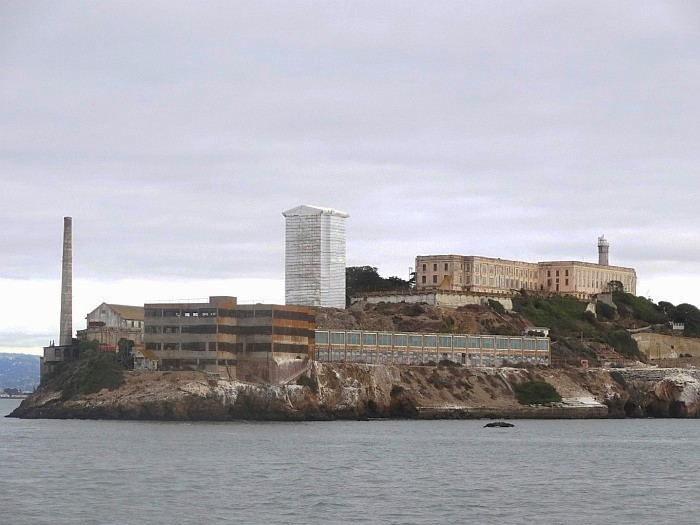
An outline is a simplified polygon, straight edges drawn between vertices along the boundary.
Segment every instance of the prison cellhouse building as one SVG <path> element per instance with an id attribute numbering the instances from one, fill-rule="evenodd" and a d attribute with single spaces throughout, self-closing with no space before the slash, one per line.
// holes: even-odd
<path id="1" fill-rule="evenodd" d="M 637 280 L 636 273 L 633 268 L 610 265 L 608 257 L 609 251 L 609 242 L 602 235 L 598 240 L 598 264 L 579 261 L 548 261 L 535 263 L 479 256 L 445 255 L 416 256 L 416 289 L 421 291 L 438 289 L 459 292 L 470 292 L 507 295 L 521 289 L 574 296 L 584 299 L 606 291 L 611 281 L 619 281 L 626 292 L 636 294 Z"/>

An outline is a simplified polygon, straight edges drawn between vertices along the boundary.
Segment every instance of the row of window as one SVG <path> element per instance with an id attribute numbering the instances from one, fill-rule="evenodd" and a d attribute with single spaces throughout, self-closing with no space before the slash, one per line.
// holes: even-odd
<path id="1" fill-rule="evenodd" d="M 238 318 L 242 319 L 251 318 L 271 318 L 301 321 L 315 322 L 315 315 L 312 313 L 283 310 L 259 309 L 220 309 L 210 308 L 190 309 L 168 308 L 149 308 L 145 310 L 145 317 L 211 317 Z"/>
<path id="2" fill-rule="evenodd" d="M 268 335 L 273 335 L 273 329 L 276 336 L 284 336 L 305 337 L 313 339 L 315 331 L 311 329 L 303 328 L 278 326 L 274 327 L 270 325 L 243 326 L 207 324 L 208 325 L 181 325 L 183 326 L 171 325 L 161 326 L 147 325 L 145 332 L 149 334 L 214 334 L 218 333 L 243 336 Z"/>
<path id="3" fill-rule="evenodd" d="M 309 345 L 279 342 L 272 343 L 268 342 L 260 343 L 253 343 L 203 342 L 169 343 L 147 342 L 144 347 L 148 350 L 153 350 L 157 351 L 164 350 L 201 351 L 216 351 L 218 346 L 218 351 L 235 353 L 250 352 L 268 352 L 272 351 L 276 352 L 293 353 L 307 353 L 309 349 Z"/>
<path id="4" fill-rule="evenodd" d="M 333 345 L 364 346 L 373 347 L 378 346 L 391 347 L 434 348 L 494 349 L 532 350 L 549 351 L 549 338 L 480 336 L 456 335 L 397 334 L 377 332 L 354 332 L 316 331 L 316 346 Z"/>

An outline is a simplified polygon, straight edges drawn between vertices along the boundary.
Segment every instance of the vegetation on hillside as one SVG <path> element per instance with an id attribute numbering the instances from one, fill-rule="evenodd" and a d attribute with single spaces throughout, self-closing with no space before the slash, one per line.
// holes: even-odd
<path id="1" fill-rule="evenodd" d="M 583 357 L 595 357 L 595 353 L 583 341 L 590 341 L 607 344 L 623 356 L 634 359 L 642 359 L 637 343 L 625 329 L 610 321 L 617 315 L 611 306 L 599 302 L 596 308 L 599 318 L 587 309 L 588 302 L 569 297 L 544 297 L 529 294 L 524 290 L 520 296 L 514 299 L 514 309 L 534 325 L 548 327 L 553 341 L 553 356 L 558 357 L 574 356 Z M 641 301 L 634 301 L 624 297 L 625 304 L 629 305 L 629 312 L 643 311 L 650 315 L 645 299 Z M 631 295 L 618 292 L 624 296 Z"/>
<path id="2" fill-rule="evenodd" d="M 613 294 L 613 300 L 618 309 L 620 316 L 629 316 L 649 324 L 660 324 L 668 322 L 669 318 L 662 308 L 655 304 L 648 298 L 634 296 L 633 294 L 620 291 L 615 291 Z"/>
<path id="3" fill-rule="evenodd" d="M 514 386 L 515 393 L 519 403 L 526 405 L 543 404 L 562 401 L 561 396 L 553 386 L 543 381 L 528 381 Z"/>
<path id="4" fill-rule="evenodd" d="M 133 341 L 122 338 L 118 341 L 118 352 L 99 352 L 99 341 L 82 340 L 79 344 L 79 359 L 74 362 L 68 362 L 60 364 L 55 371 L 42 379 L 41 386 L 49 389 L 62 390 L 62 400 L 70 399 L 76 396 L 98 392 L 103 389 L 113 390 L 119 387 L 124 381 L 124 371 L 133 367 L 133 358 L 130 353 L 134 345 Z"/>
<path id="5" fill-rule="evenodd" d="M 42 379 L 41 386 L 53 390 L 62 390 L 62 400 L 67 400 L 79 395 L 98 392 L 104 388 L 111 390 L 115 389 L 123 383 L 124 366 L 120 363 L 118 354 L 109 352 L 101 352 L 87 355 L 74 362 L 62 363 L 53 373 L 46 376 Z"/>

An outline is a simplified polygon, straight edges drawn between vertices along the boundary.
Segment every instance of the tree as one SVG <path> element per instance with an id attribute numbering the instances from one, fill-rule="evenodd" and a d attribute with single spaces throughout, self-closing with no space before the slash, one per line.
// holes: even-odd
<path id="1" fill-rule="evenodd" d="M 673 319 L 675 314 L 675 310 L 676 308 L 672 303 L 664 301 L 660 301 L 658 304 L 659 308 L 671 319 Z"/>
<path id="2" fill-rule="evenodd" d="M 687 336 L 696 337 L 700 336 L 700 310 L 696 307 L 686 302 L 675 307 L 674 313 L 672 319 L 676 323 L 684 323 L 684 335 Z"/>
<path id="3" fill-rule="evenodd" d="M 350 298 L 355 295 L 361 292 L 367 292 L 382 291 L 406 289 L 410 288 L 409 281 L 407 281 L 395 276 L 384 278 L 380 276 L 376 267 L 366 266 L 359 266 L 355 267 L 346 267 L 346 304 L 350 305 Z"/>
<path id="4" fill-rule="evenodd" d="M 81 339 L 79 343 L 79 352 L 80 358 L 84 358 L 93 356 L 98 352 L 100 344 L 98 340 L 93 340 Z"/>
<path id="5" fill-rule="evenodd" d="M 611 280 L 608 284 L 608 290 L 614 292 L 623 292 L 624 290 L 624 286 L 622 282 L 618 280 Z"/>

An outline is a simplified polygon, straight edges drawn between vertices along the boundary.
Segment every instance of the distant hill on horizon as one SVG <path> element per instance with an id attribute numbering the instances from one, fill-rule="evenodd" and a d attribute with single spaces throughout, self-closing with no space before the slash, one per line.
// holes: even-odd
<path id="1" fill-rule="evenodd" d="M 26 392 L 34 391 L 40 382 L 39 356 L 26 354 L 12 353 L 0 353 L 0 389 L 14 388 Z"/>

